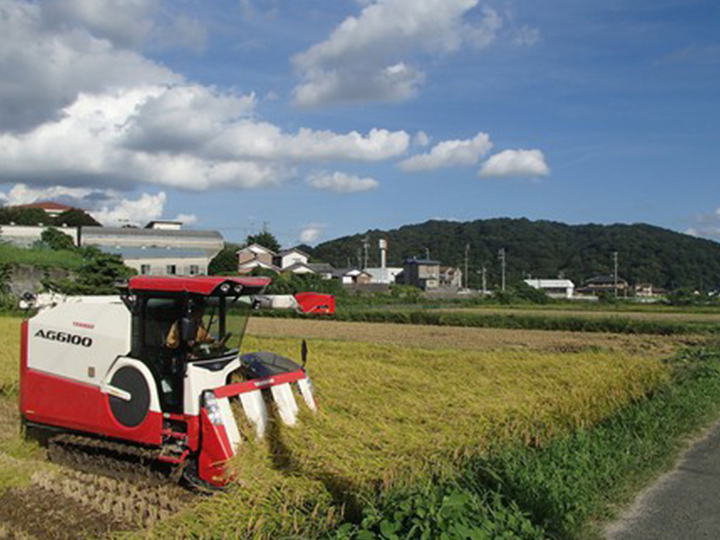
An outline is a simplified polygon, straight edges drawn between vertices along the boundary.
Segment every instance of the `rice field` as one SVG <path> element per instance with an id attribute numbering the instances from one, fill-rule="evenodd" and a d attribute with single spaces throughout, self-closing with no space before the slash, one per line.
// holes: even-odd
<path id="1" fill-rule="evenodd" d="M 579 427 L 589 426 L 612 415 L 622 407 L 668 383 L 671 368 L 661 360 L 682 344 L 676 338 L 649 336 L 580 335 L 562 332 L 541 332 L 463 328 L 433 328 L 396 325 L 262 319 L 252 321 L 244 350 L 269 350 L 297 359 L 301 337 L 309 340 L 309 367 L 320 409 L 316 415 L 305 413 L 298 428 L 275 425 L 263 442 L 247 440 L 230 466 L 236 480 L 228 492 L 200 499 L 189 508 L 142 533 L 121 533 L 156 538 L 239 538 L 320 537 L 367 504 L 381 492 L 456 473 L 467 459 L 510 444 L 538 447 Z M 0 400 L 6 405 L 15 401 L 19 342 L 19 318 L 0 318 Z M 7 455 L 0 445 L 0 459 Z"/>

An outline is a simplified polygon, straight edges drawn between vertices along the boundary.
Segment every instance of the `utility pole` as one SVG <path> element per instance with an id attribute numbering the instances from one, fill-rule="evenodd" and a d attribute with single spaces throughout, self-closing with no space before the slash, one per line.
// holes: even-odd
<path id="1" fill-rule="evenodd" d="M 369 249 L 369 240 L 368 236 L 365 236 L 363 240 L 363 269 L 366 269 L 368 267 Z"/>
<path id="2" fill-rule="evenodd" d="M 501 265 L 501 290 L 505 293 L 506 287 L 506 255 L 505 248 L 500 248 L 498 253 L 498 257 L 500 261 Z"/>
<path id="3" fill-rule="evenodd" d="M 469 289 L 468 283 L 469 275 L 468 270 L 469 260 L 469 256 L 470 244 L 466 242 L 465 251 L 464 267 L 465 283 L 465 289 Z"/>
<path id="4" fill-rule="evenodd" d="M 613 272 L 614 284 L 614 293 L 616 299 L 618 296 L 618 251 L 614 251 L 613 254 L 614 274 Z"/>
<path id="5" fill-rule="evenodd" d="M 482 291 L 483 295 L 487 295 L 487 270 L 485 266 L 483 266 L 482 269 Z"/>

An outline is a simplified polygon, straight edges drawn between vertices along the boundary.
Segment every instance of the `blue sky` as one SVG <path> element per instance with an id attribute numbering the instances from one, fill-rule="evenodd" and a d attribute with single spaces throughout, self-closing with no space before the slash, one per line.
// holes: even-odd
<path id="1" fill-rule="evenodd" d="M 10 84 L 0 87 L 0 199 L 9 204 L 52 198 L 85 206 L 107 224 L 179 217 L 198 228 L 218 228 L 232 241 L 267 224 L 286 246 L 302 240 L 312 243 L 373 228 L 389 228 L 436 218 L 467 220 L 504 216 L 582 223 L 645 222 L 710 238 L 720 239 L 720 4 L 711 0 L 608 2 L 436 0 L 331 1 L 309 0 L 124 1 L 57 0 L 53 2 L 0 0 L 1 69 Z"/>

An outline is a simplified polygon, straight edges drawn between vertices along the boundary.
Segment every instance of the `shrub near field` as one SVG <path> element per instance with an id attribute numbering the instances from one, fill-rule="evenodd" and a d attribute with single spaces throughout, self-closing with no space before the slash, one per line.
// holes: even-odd
<path id="1" fill-rule="evenodd" d="M 451 479 L 468 459 L 483 454 L 491 447 L 514 443 L 536 447 L 582 426 L 589 426 L 668 381 L 668 368 L 658 360 L 604 352 L 565 354 L 422 350 L 386 345 L 316 341 L 312 342 L 309 367 L 321 408 L 316 416 L 305 415 L 299 429 L 276 429 L 265 443 L 244 445 L 232 466 L 238 480 L 232 491 L 202 503 L 194 510 L 157 527 L 153 537 L 239 538 L 318 537 L 328 532 L 341 519 L 343 508 L 351 518 L 382 492 L 409 489 L 430 479 Z M 298 340 L 250 338 L 245 345 L 246 350 L 265 349 L 297 358 Z M 458 502 L 472 509 L 480 500 L 460 498 Z"/>

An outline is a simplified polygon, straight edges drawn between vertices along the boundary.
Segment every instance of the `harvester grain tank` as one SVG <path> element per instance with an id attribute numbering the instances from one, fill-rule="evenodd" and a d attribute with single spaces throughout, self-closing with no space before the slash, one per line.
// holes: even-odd
<path id="1" fill-rule="evenodd" d="M 98 444 L 104 441 L 114 449 L 121 445 L 151 454 L 157 460 L 181 466 L 186 479 L 193 483 L 220 487 L 227 482 L 225 463 L 239 450 L 242 440 L 230 402 L 236 399 L 259 437 L 264 435 L 270 420 L 265 397 L 274 401 L 279 419 L 290 426 L 297 422 L 299 403 L 315 411 L 312 387 L 303 365 L 266 351 L 239 356 L 240 344 L 251 307 L 240 299 L 261 292 L 269 282 L 267 278 L 183 277 L 160 277 L 140 276 L 132 278 L 120 296 L 100 297 L 71 297 L 58 299 L 22 324 L 20 410 L 26 425 L 51 431 L 57 437 L 91 438 Z"/>

